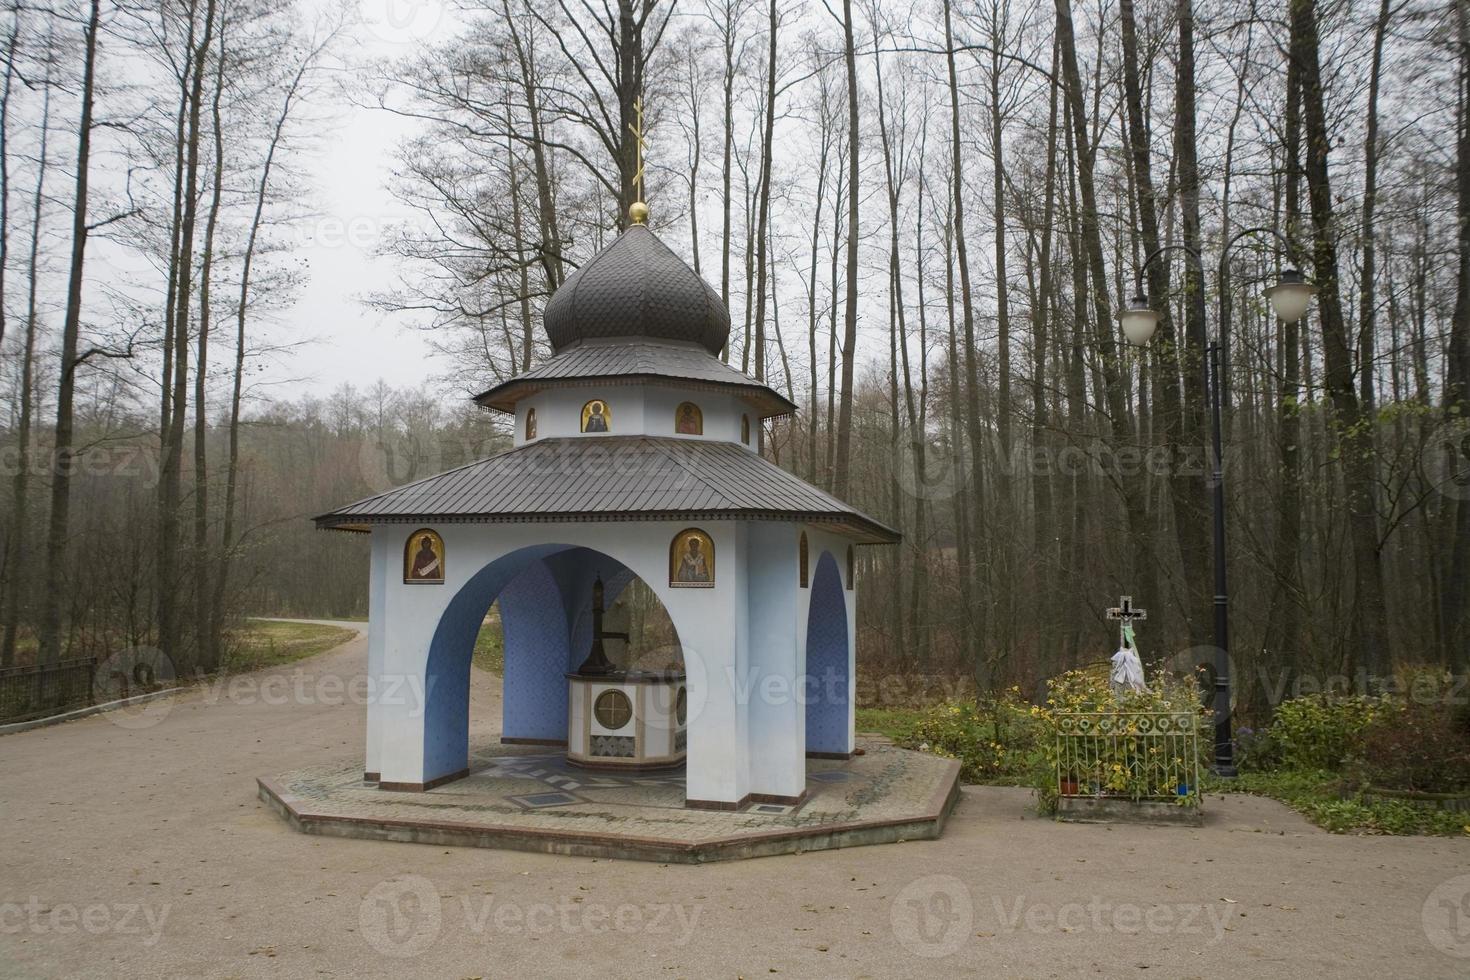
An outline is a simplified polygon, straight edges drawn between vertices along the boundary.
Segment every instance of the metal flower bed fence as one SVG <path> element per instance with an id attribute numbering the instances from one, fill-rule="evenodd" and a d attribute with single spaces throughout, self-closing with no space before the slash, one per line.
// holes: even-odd
<path id="1" fill-rule="evenodd" d="M 1170 800 L 1197 803 L 1199 791 L 1199 716 L 1190 712 L 1123 712 L 1065 712 L 1057 714 L 1057 781 L 1059 797 L 1117 797 L 1135 800 Z"/>
<path id="2" fill-rule="evenodd" d="M 34 664 L 0 669 L 0 723 L 28 720 L 57 713 L 66 709 L 91 704 L 97 661 L 89 658 L 62 661 L 52 664 Z"/>

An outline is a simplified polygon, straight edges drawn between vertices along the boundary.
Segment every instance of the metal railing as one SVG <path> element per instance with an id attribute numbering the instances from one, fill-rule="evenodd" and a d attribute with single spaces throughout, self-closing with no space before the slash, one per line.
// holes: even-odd
<path id="1" fill-rule="evenodd" d="M 53 664 L 35 664 L 0 669 L 0 723 L 30 720 L 90 704 L 93 696 L 93 686 L 97 661 L 89 658 L 60 661 Z"/>
<path id="2" fill-rule="evenodd" d="M 1199 787 L 1199 715 L 1189 712 L 1144 712 L 1065 712 L 1057 715 L 1057 784 L 1060 797 L 1116 797 L 1137 800 L 1159 800 L 1198 799 Z"/>

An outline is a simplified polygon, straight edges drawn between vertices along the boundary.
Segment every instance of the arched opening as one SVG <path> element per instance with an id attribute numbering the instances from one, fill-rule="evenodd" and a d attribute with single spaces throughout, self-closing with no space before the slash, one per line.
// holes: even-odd
<path id="1" fill-rule="evenodd" d="M 683 669 L 683 648 L 670 614 L 654 591 L 617 558 L 582 546 L 544 545 L 526 548 L 492 561 L 473 576 L 450 601 L 432 637 L 425 675 L 425 782 L 461 773 L 470 765 L 473 661 L 478 645 L 483 666 L 501 668 L 500 740 L 521 744 L 566 745 L 568 729 L 568 672 L 575 671 L 587 654 L 592 640 L 592 589 L 597 578 L 603 582 L 605 606 L 604 631 L 628 633 L 628 642 L 608 641 L 605 651 L 618 667 L 638 669 Z M 493 725 L 480 714 L 474 726 L 477 741 L 494 737 Z"/>
<path id="2" fill-rule="evenodd" d="M 630 638 L 625 646 L 626 660 L 615 658 L 623 668 L 638 670 L 682 669 L 684 665 L 683 651 L 671 618 L 663 604 L 643 580 L 634 576 L 611 605 L 605 618 L 609 629 L 628 632 Z"/>
<path id="3" fill-rule="evenodd" d="M 837 563 L 829 551 L 820 555 L 811 581 L 806 643 L 806 754 L 820 757 L 847 756 L 850 752 L 852 683 L 847 608 L 843 579 Z"/>

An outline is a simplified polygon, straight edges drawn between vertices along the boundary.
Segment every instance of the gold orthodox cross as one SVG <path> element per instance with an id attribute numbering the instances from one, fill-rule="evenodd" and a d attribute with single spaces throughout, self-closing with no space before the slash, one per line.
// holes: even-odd
<path id="1" fill-rule="evenodd" d="M 635 139 L 636 169 L 633 178 L 635 201 L 630 205 L 629 216 L 634 224 L 644 224 L 648 216 L 648 209 L 644 199 L 644 176 L 645 170 L 644 153 L 646 149 L 644 130 L 641 97 L 635 99 L 633 106 L 635 114 L 635 122 L 629 124 L 629 129 Z"/>

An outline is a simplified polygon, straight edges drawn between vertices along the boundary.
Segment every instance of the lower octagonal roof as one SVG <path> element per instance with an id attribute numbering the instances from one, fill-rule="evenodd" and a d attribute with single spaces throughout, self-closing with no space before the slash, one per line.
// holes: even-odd
<path id="1" fill-rule="evenodd" d="M 731 443 L 642 436 L 609 436 L 593 438 L 548 438 L 373 496 L 314 518 L 318 527 L 362 531 L 387 523 L 492 523 L 748 519 L 802 522 L 826 528 L 864 543 L 895 543 L 901 534 L 744 448 Z"/>

